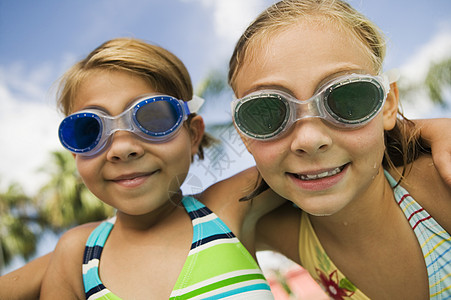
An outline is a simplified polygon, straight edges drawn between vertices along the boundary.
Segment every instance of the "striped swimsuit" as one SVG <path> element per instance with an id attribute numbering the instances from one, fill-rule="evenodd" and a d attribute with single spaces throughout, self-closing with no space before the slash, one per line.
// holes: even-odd
<path id="1" fill-rule="evenodd" d="M 409 194 L 404 188 L 398 186 L 393 189 L 395 199 L 407 218 L 420 244 L 427 268 L 429 283 L 429 289 L 430 299 L 451 299 L 451 239 L 450 234 L 439 225 Z M 366 295 L 349 281 L 332 262 L 323 248 L 306 213 L 302 212 L 299 243 L 299 254 L 304 268 L 308 270 L 312 276 L 323 288 L 332 299 L 369 299 Z M 384 173 L 393 188 L 397 182 L 390 176 L 388 172 Z"/>
<path id="2" fill-rule="evenodd" d="M 169 299 L 273 299 L 270 289 L 258 265 L 250 254 L 225 224 L 214 213 L 201 203 L 192 197 L 184 197 L 182 202 L 192 221 L 193 229 L 193 240 L 188 256 Z M 88 239 L 85 250 L 83 266 L 83 280 L 86 298 L 90 300 L 97 299 L 121 299 L 105 287 L 100 280 L 98 268 L 103 247 L 115 222 L 115 217 L 102 223 L 93 231 Z"/>

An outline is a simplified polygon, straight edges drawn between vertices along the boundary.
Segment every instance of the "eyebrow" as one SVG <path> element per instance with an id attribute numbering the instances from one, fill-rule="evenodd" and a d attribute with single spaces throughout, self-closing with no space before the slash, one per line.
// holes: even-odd
<path id="1" fill-rule="evenodd" d="M 322 86 L 329 81 L 335 78 L 339 77 L 343 75 L 350 74 L 367 74 L 369 73 L 362 69 L 344 68 L 340 69 L 342 70 L 336 70 L 332 73 L 329 74 L 321 79 L 321 81 L 317 84 L 316 89 L 320 88 Z"/>
<path id="2" fill-rule="evenodd" d="M 90 109 L 94 109 L 99 110 L 105 113 L 110 116 L 113 116 L 108 109 L 102 106 L 98 106 L 98 105 L 93 104 L 82 108 L 83 109 L 77 110 L 80 111 Z M 127 102 L 127 103 L 121 113 L 133 106 L 139 96 L 134 98 L 133 98 Z"/>
<path id="3" fill-rule="evenodd" d="M 333 70 L 331 73 L 327 73 L 325 77 L 323 77 L 315 87 L 314 92 L 318 91 L 323 85 L 335 78 L 348 74 L 368 74 L 365 70 L 361 69 L 349 68 L 345 67 L 337 70 Z M 282 91 L 287 93 L 294 97 L 294 92 L 282 85 L 274 83 L 263 83 L 257 85 L 250 89 L 245 92 L 243 97 L 249 94 L 260 90 L 271 89 Z"/>
<path id="4" fill-rule="evenodd" d="M 249 94 L 260 90 L 267 90 L 272 89 L 276 90 L 283 91 L 291 95 L 292 95 L 292 91 L 282 85 L 276 84 L 260 84 L 248 90 L 243 94 L 246 95 L 242 97 L 244 97 Z"/>

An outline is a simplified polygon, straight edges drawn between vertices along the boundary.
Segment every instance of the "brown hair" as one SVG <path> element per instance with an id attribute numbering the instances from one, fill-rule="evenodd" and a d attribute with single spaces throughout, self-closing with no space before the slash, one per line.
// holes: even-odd
<path id="1" fill-rule="evenodd" d="M 172 96 L 185 101 L 189 101 L 193 96 L 193 89 L 190 76 L 184 64 L 172 53 L 158 46 L 149 44 L 141 40 L 133 38 L 116 38 L 108 41 L 102 44 L 94 50 L 85 58 L 74 65 L 64 74 L 60 80 L 57 101 L 58 108 L 66 115 L 73 113 L 73 105 L 74 99 L 81 85 L 88 76 L 94 72 L 100 70 L 115 70 L 128 72 L 146 80 L 152 88 L 159 92 Z M 209 135 L 205 134 L 200 145 L 198 155 L 200 160 L 204 158 L 203 147 L 208 147 L 214 141 Z M 191 118 L 196 114 L 191 114 L 186 123 L 189 125 Z"/>

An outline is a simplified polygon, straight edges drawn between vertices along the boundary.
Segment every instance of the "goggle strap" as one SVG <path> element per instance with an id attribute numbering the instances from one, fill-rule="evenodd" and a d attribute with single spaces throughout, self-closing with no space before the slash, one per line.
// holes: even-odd
<path id="1" fill-rule="evenodd" d="M 385 96 L 387 96 L 390 90 L 390 84 L 394 83 L 398 81 L 400 77 L 400 73 L 398 69 L 392 69 L 383 73 L 379 76 L 382 80 L 383 85 L 385 89 Z"/>
<path id="2" fill-rule="evenodd" d="M 398 81 L 400 77 L 400 71 L 397 69 L 392 69 L 384 73 L 387 77 L 390 84 Z"/>
<path id="3" fill-rule="evenodd" d="M 192 113 L 196 113 L 201 107 L 205 101 L 204 99 L 198 96 L 194 95 L 192 96 L 194 97 L 190 100 L 184 103 L 187 109 L 188 114 Z"/>

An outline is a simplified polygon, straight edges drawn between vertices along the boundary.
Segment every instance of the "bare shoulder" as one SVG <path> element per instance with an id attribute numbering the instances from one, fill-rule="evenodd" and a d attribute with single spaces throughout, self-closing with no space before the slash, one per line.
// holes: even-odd
<path id="1" fill-rule="evenodd" d="M 434 164 L 431 156 L 424 155 L 417 159 L 411 166 L 410 172 L 406 175 L 401 184 L 418 203 L 440 224 L 449 232 L 451 232 L 451 220 L 449 217 L 449 213 L 451 210 L 451 189 L 442 178 Z M 400 177 L 396 174 L 391 172 L 397 180 Z"/>
<path id="2" fill-rule="evenodd" d="M 220 181 L 214 184 L 207 188 L 205 192 L 209 193 L 212 192 L 216 193 L 225 192 L 223 197 L 243 197 L 247 195 L 254 190 L 257 184 L 258 178 L 258 171 L 256 167 L 251 167 L 236 174 L 230 177 Z"/>
<path id="3" fill-rule="evenodd" d="M 69 248 L 78 244 L 83 244 L 83 248 L 87 239 L 92 232 L 101 222 L 92 222 L 94 223 L 89 223 L 77 226 L 65 232 L 58 241 L 57 248 L 62 248 L 63 251 L 71 251 Z"/>
<path id="4" fill-rule="evenodd" d="M 83 257 L 86 241 L 92 231 L 96 228 L 99 223 L 91 223 L 82 225 L 69 230 L 62 235 L 57 244 L 44 277 L 41 290 L 41 299 L 52 299 L 57 296 L 66 299 L 83 299 L 84 297 L 82 278 L 82 271 Z"/>
<path id="5" fill-rule="evenodd" d="M 68 257 L 78 258 L 82 257 L 77 261 L 82 263 L 82 258 L 86 242 L 88 238 L 91 233 L 100 223 L 88 223 L 73 228 L 64 233 L 60 238 L 56 246 L 51 262 L 52 263 L 60 259 L 64 259 Z"/>
<path id="6" fill-rule="evenodd" d="M 240 201 L 240 199 L 250 194 L 255 189 L 258 178 L 258 172 L 255 167 L 243 171 L 233 176 L 218 182 L 208 188 L 198 196 L 198 199 L 215 213 L 232 231 L 240 239 L 243 228 L 243 223 L 247 215 L 251 203 L 247 201 Z"/>
<path id="7" fill-rule="evenodd" d="M 285 199 L 268 189 L 252 199 L 240 201 L 251 194 L 257 187 L 260 181 L 258 170 L 254 166 L 241 172 L 231 177 L 217 183 L 208 188 L 202 195 L 200 200 L 222 218 L 233 219 L 241 224 L 245 219 L 248 224 L 254 224 L 260 217 L 284 203 Z"/>
<path id="8" fill-rule="evenodd" d="M 248 202 L 239 202 L 240 199 L 248 195 L 256 188 L 258 177 L 258 172 L 256 168 L 252 167 L 241 172 L 233 176 L 218 182 L 208 188 L 200 195 L 199 199 L 207 206 L 219 214 L 221 211 L 240 210 L 248 206 Z"/>

